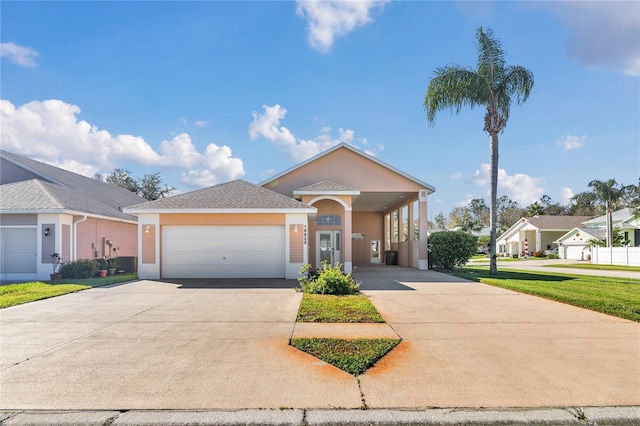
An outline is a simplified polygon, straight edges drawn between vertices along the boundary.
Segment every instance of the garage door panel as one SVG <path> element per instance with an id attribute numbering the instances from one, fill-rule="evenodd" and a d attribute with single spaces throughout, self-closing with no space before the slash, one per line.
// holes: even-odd
<path id="1" fill-rule="evenodd" d="M 166 278 L 283 278 L 285 274 L 285 228 L 280 226 L 166 226 L 162 228 L 162 276 Z"/>

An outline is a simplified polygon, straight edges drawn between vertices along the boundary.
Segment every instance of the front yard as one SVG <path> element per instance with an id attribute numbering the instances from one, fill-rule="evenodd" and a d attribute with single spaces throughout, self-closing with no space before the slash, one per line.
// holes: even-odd
<path id="1" fill-rule="evenodd" d="M 79 279 L 66 279 L 62 280 L 58 283 L 34 282 L 20 283 L 4 285 L 0 286 L 0 309 L 39 300 L 79 291 L 95 287 L 107 285 L 122 282 L 131 281 L 137 279 L 137 274 L 123 274 L 101 278 Z"/>

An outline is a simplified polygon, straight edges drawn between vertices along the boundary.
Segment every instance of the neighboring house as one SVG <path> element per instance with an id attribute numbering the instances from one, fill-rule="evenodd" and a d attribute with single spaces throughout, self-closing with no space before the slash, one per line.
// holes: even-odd
<path id="1" fill-rule="evenodd" d="M 585 260 L 590 259 L 593 251 L 590 247 L 590 240 L 606 240 L 606 214 L 583 222 L 584 227 L 577 227 L 571 230 L 559 238 L 556 242 L 560 246 L 559 253 L 560 257 L 567 259 Z M 625 208 L 612 213 L 612 217 L 614 232 L 622 232 L 630 247 L 636 247 L 640 246 L 640 218 L 636 217 L 632 208 Z"/>
<path id="2" fill-rule="evenodd" d="M 530 255 L 538 251 L 552 250 L 558 247 L 556 241 L 570 230 L 577 227 L 590 218 L 589 216 L 563 216 L 541 215 L 528 218 L 522 218 L 497 238 L 498 253 L 508 256 L 528 254 L 526 255 Z"/>
<path id="3" fill-rule="evenodd" d="M 90 259 L 106 256 L 137 256 L 137 218 L 122 212 L 125 207 L 141 203 L 144 199 L 122 188 L 80 175 L 0 149 L 0 280 L 48 280 L 52 270 L 52 253 L 59 253 L 64 263 L 79 259 Z"/>
<path id="4" fill-rule="evenodd" d="M 595 240 L 601 240 L 606 238 L 606 229 L 600 228 L 576 227 L 571 230 L 554 242 L 558 247 L 558 256 L 563 259 L 584 260 L 589 260 L 591 255 L 590 245 L 590 241 Z"/>
<path id="5" fill-rule="evenodd" d="M 385 251 L 401 265 L 427 270 L 427 195 L 435 191 L 434 187 L 418 180 L 345 143 L 341 143 L 267 180 L 259 186 L 239 180 L 127 208 L 124 212 L 138 215 L 139 258 L 139 277 L 148 279 L 169 278 L 296 278 L 302 265 L 309 262 L 315 268 L 321 267 L 323 262 L 343 264 L 344 270 L 350 273 L 356 264 L 381 263 L 385 261 Z"/>

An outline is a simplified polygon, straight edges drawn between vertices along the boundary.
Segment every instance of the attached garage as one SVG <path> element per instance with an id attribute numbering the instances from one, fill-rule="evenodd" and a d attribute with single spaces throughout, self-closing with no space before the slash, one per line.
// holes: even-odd
<path id="1" fill-rule="evenodd" d="M 589 250 L 586 250 L 584 245 L 564 245 L 564 259 L 585 260 Z M 583 254 L 583 250 L 586 252 Z"/>
<path id="2" fill-rule="evenodd" d="M 211 187 L 130 207 L 125 212 L 138 216 L 138 230 L 139 252 L 138 276 L 145 279 L 210 278 L 259 278 L 296 279 L 302 265 L 308 262 L 308 216 L 317 214 L 317 209 L 301 202 L 242 180 L 236 180 Z"/>
<path id="3" fill-rule="evenodd" d="M 285 226 L 162 226 L 162 278 L 285 278 Z"/>
<path id="4" fill-rule="evenodd" d="M 0 227 L 0 279 L 11 279 L 14 275 L 23 274 L 37 274 L 37 231 L 35 227 Z"/>

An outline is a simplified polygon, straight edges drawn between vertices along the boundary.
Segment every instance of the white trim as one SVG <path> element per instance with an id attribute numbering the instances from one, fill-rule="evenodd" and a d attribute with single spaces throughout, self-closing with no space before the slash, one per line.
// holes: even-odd
<path id="1" fill-rule="evenodd" d="M 317 213 L 317 208 L 311 208 L 281 209 L 274 208 L 270 209 L 254 208 L 249 209 L 233 208 L 209 209 L 186 208 L 178 209 L 180 208 L 144 209 L 132 209 L 126 208 L 122 211 L 127 214 L 131 214 L 135 215 L 142 214 L 312 214 Z"/>
<path id="2" fill-rule="evenodd" d="M 306 204 L 311 205 L 313 205 L 315 202 L 327 199 L 335 201 L 342 205 L 345 209 L 346 210 L 351 210 L 351 209 L 344 200 L 341 199 L 330 195 L 322 195 L 324 196 L 319 196 L 314 198 Z M 316 212 L 317 214 L 317 208 L 316 210 L 315 208 Z"/>
<path id="3" fill-rule="evenodd" d="M 86 216 L 94 218 L 102 219 L 133 224 L 137 224 L 137 220 L 133 220 L 118 218 L 117 217 L 100 215 L 78 211 L 62 209 L 44 209 L 40 210 L 0 210 L 0 214 L 57 214 L 61 214 L 77 216 Z"/>

